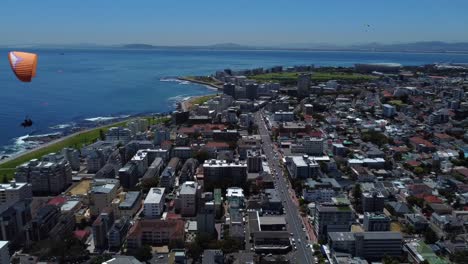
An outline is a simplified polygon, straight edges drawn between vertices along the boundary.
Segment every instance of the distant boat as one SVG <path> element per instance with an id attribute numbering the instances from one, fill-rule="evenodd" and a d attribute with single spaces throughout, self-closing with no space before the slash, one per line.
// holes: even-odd
<path id="1" fill-rule="evenodd" d="M 65 53 L 60 53 L 60 55 L 65 55 Z"/>

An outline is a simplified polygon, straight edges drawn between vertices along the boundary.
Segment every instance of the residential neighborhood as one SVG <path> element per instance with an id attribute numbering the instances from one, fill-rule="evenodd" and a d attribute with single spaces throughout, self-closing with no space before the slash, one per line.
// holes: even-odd
<path id="1" fill-rule="evenodd" d="M 47 154 L 17 166 L 13 180 L 7 179 L 0 185 L 0 263 L 262 263 L 331 263 L 335 264 L 398 263 L 465 263 L 468 256 L 468 72 L 467 66 L 438 64 L 418 66 L 404 66 L 397 64 L 357 64 L 353 67 L 282 66 L 241 70 L 227 69 L 217 71 L 209 76 L 197 76 L 192 79 L 218 88 L 212 95 L 180 102 L 177 110 L 167 115 L 134 118 L 122 125 L 109 128 L 98 141 L 81 147 L 67 147 L 60 152 Z"/>

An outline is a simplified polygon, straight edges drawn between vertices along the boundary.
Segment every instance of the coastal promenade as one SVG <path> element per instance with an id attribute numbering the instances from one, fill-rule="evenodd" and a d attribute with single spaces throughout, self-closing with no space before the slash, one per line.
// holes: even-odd
<path id="1" fill-rule="evenodd" d="M 0 175 L 6 175 L 11 178 L 13 176 L 15 168 L 19 165 L 32 159 L 39 158 L 51 152 L 58 152 L 67 147 L 73 147 L 85 145 L 90 143 L 94 140 L 98 139 L 100 135 L 100 130 L 107 131 L 110 127 L 117 126 L 123 126 L 132 120 L 146 117 L 132 117 L 127 119 L 112 123 L 79 131 L 41 145 L 33 149 L 23 152 L 0 161 Z M 159 123 L 164 122 L 166 118 L 162 117 L 155 120 L 153 123 Z"/>
<path id="2" fill-rule="evenodd" d="M 200 84 L 211 87 L 211 88 L 215 88 L 217 90 L 221 90 L 223 89 L 222 85 L 215 84 L 214 82 L 210 82 L 199 80 L 194 77 L 178 77 L 179 80 L 190 82 L 198 84 Z"/>

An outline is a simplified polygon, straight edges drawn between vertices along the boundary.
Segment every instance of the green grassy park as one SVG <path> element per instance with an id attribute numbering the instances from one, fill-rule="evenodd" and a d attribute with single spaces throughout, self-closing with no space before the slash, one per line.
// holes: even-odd
<path id="1" fill-rule="evenodd" d="M 191 98 L 190 102 L 192 105 L 197 104 L 201 105 L 202 104 L 217 96 L 216 94 L 212 94 L 212 95 L 201 96 L 193 98 L 193 101 Z"/>
<path id="2" fill-rule="evenodd" d="M 315 72 L 311 74 L 311 80 L 315 82 L 325 82 L 331 80 L 335 80 L 344 82 L 348 82 L 357 83 L 369 81 L 375 79 L 376 77 L 371 75 L 367 75 L 355 73 L 333 72 Z M 301 73 L 293 72 L 282 72 L 280 73 L 270 73 L 250 76 L 249 78 L 255 80 L 259 82 L 278 82 L 284 85 L 296 85 L 298 77 Z"/>
<path id="3" fill-rule="evenodd" d="M 49 145 L 49 146 L 40 148 L 23 154 L 11 160 L 4 163 L 0 164 L 0 175 L 3 177 L 5 174 L 9 179 L 13 178 L 16 167 L 32 159 L 38 159 L 47 154 L 54 152 L 60 152 L 63 148 L 68 147 L 78 148 L 77 149 L 90 144 L 98 140 L 101 134 L 100 129 L 104 133 L 108 131 L 110 127 L 121 126 L 126 126 L 128 122 L 135 119 L 130 119 L 128 120 L 114 123 L 83 132 L 79 132 L 72 136 L 62 140 L 58 140 L 58 141 Z M 151 117 L 141 117 L 143 118 L 147 118 L 151 126 L 152 125 L 166 122 L 169 118 L 165 117 L 154 119 Z"/>

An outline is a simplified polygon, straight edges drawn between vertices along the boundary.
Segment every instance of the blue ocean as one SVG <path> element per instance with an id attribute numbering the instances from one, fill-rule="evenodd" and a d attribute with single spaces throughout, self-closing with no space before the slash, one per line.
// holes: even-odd
<path id="1" fill-rule="evenodd" d="M 174 109 L 176 102 L 190 96 L 214 93 L 205 86 L 176 81 L 170 77 L 189 75 L 207 75 L 224 68 L 240 69 L 281 65 L 288 66 L 310 64 L 318 66 L 351 66 L 356 63 L 393 62 L 408 65 L 419 65 L 439 62 L 468 63 L 468 54 L 430 54 L 351 52 L 283 51 L 232 51 L 210 50 L 142 50 L 109 49 L 63 50 L 56 49 L 22 50 L 37 53 L 39 57 L 36 78 L 30 83 L 20 83 L 10 69 L 7 56 L 8 50 L 0 49 L 0 154 L 11 154 L 24 150 L 22 138 L 29 134 L 42 134 L 54 132 L 56 128 L 64 127 L 87 119 L 93 121 L 102 117 L 106 118 L 145 113 L 165 112 Z M 25 129 L 19 126 L 25 117 L 31 118 L 35 123 L 33 127 Z"/>

